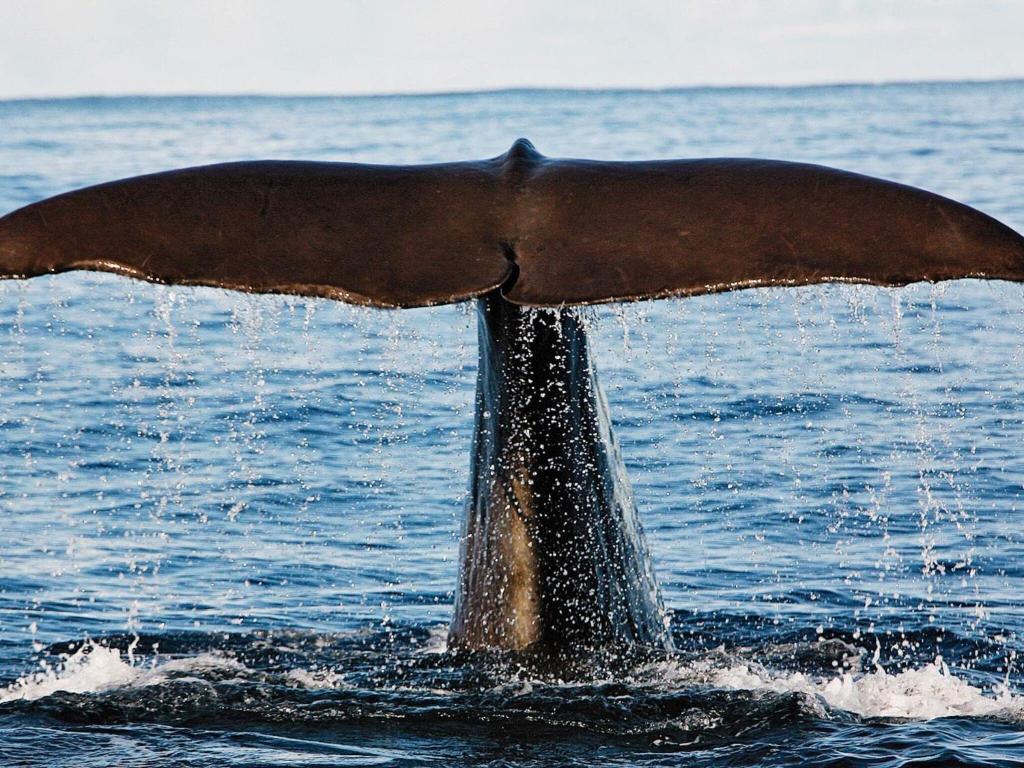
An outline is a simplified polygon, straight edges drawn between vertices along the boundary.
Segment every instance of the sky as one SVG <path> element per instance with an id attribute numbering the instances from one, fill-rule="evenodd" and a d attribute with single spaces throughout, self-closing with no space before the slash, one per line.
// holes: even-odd
<path id="1" fill-rule="evenodd" d="M 653 88 L 696 85 L 795 84 L 908 80 L 1024 78 L 1024 0 L 576 0 L 120 0 L 0 0 L 0 98 L 90 95 L 240 93 L 295 94 L 347 94 L 479 90 L 512 87 Z"/>

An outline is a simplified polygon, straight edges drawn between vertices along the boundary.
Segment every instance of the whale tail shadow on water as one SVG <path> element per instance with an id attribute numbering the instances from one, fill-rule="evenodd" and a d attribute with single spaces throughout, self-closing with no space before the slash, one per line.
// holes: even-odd
<path id="1" fill-rule="evenodd" d="M 747 287 L 849 282 L 891 285 L 972 277 L 1024 281 L 1024 237 L 977 210 L 920 189 L 815 165 L 751 159 L 614 162 L 547 159 L 521 139 L 505 155 L 485 161 L 402 167 L 310 162 L 242 162 L 165 172 L 90 187 L 31 204 L 0 219 L 0 277 L 22 278 L 77 269 L 109 271 L 157 282 L 324 297 L 381 307 L 415 307 L 478 299 L 480 352 L 473 462 L 451 643 L 457 647 L 591 654 L 607 649 L 671 648 L 647 551 L 579 317 L 568 305 L 703 294 Z M 547 313 L 529 307 L 561 307 Z"/>

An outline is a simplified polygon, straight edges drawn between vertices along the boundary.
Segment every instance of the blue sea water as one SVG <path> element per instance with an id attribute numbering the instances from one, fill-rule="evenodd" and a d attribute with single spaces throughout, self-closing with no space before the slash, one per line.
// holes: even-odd
<path id="1" fill-rule="evenodd" d="M 468 468 L 476 356 L 475 318 L 465 305 L 388 313 L 311 300 L 142 284 L 122 277 L 76 273 L 0 284 L 0 764 L 59 766 L 236 765 L 1018 765 L 1024 763 L 1024 459 L 1024 290 L 1016 284 L 969 281 L 891 289 L 845 286 L 763 290 L 587 310 L 597 360 L 673 624 L 677 656 L 582 680 L 560 680 L 502 658 L 465 657 L 445 649 Z M 77 186 L 167 168 L 247 157 L 410 163 L 495 156 L 524 134 L 545 154 L 605 158 L 763 156 L 823 163 L 910 183 L 962 200 L 1024 231 L 1024 82 L 622 92 L 532 91 L 380 98 L 138 98 L 0 102 L 0 213 Z"/>

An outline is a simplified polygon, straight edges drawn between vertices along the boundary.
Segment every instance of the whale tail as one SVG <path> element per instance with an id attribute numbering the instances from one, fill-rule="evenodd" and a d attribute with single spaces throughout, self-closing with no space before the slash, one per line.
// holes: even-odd
<path id="1" fill-rule="evenodd" d="M 564 305 L 691 295 L 750 287 L 843 281 L 891 285 L 969 277 L 1024 281 L 1024 237 L 971 207 L 912 187 L 819 166 L 768 160 L 716 159 L 645 162 L 603 162 L 546 158 L 521 139 L 505 155 L 485 161 L 402 167 L 336 163 L 271 161 L 232 163 L 158 173 L 89 187 L 35 203 L 0 218 L 0 277 L 28 277 L 77 269 L 110 271 L 151 281 L 325 297 L 382 307 L 408 307 L 455 302 L 480 296 L 500 286 L 507 300 L 524 305 Z"/>
<path id="2" fill-rule="evenodd" d="M 105 270 L 151 281 L 318 296 L 383 307 L 412 307 L 480 298 L 481 352 L 472 474 L 452 643 L 461 648 L 531 649 L 584 653 L 622 646 L 669 650 L 672 646 L 627 480 L 587 350 L 585 327 L 571 310 L 552 323 L 520 306 L 556 306 L 701 294 L 750 287 L 843 281 L 891 285 L 969 277 L 1024 281 L 1024 237 L 979 211 L 920 189 L 818 166 L 763 160 L 726 159 L 655 162 L 601 162 L 547 159 L 522 140 L 504 155 L 487 161 L 408 167 L 296 162 L 245 162 L 165 172 L 91 187 L 32 204 L 0 219 L 0 277 L 26 277 L 77 269 Z"/>

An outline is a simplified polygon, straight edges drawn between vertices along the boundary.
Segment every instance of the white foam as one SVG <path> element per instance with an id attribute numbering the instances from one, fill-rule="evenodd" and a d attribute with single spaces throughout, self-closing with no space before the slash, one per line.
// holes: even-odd
<path id="1" fill-rule="evenodd" d="M 448 647 L 448 638 L 449 630 L 448 625 L 435 625 L 428 630 L 428 637 L 421 650 L 423 654 L 441 654 L 447 651 Z"/>
<path id="2" fill-rule="evenodd" d="M 31 700 L 38 699 L 59 691 L 78 693 L 94 692 L 128 684 L 137 678 L 139 669 L 123 658 L 119 650 L 99 646 L 85 646 L 54 668 L 44 662 L 41 671 L 24 676 L 0 691 L 0 703 L 18 700 Z"/>
<path id="3" fill-rule="evenodd" d="M 890 673 L 876 663 L 873 671 L 862 674 L 845 672 L 829 677 L 814 677 L 799 673 L 777 673 L 746 661 L 730 661 L 718 656 L 689 663 L 662 663 L 650 669 L 650 681 L 655 686 L 700 684 L 722 689 L 804 694 L 826 705 L 865 717 L 925 719 L 955 716 L 1000 716 L 1024 719 L 1024 696 L 1013 695 L 1005 684 L 986 691 L 954 675 L 940 658 L 920 668 Z M 40 671 L 26 675 L 0 690 L 0 702 L 38 699 L 60 691 L 75 693 L 100 692 L 120 687 L 155 685 L 172 677 L 197 676 L 210 671 L 243 673 L 246 668 L 239 661 L 215 652 L 184 658 L 152 657 L 143 664 L 131 653 L 89 642 L 56 666 L 43 662 Z M 343 677 L 329 669 L 291 670 L 288 681 L 300 688 L 339 688 L 347 685 Z"/>
<path id="4" fill-rule="evenodd" d="M 1024 697 L 1013 695 L 1004 684 L 987 692 L 954 675 L 940 658 L 922 667 L 891 674 L 877 664 L 874 671 L 863 674 L 844 672 L 832 677 L 815 678 L 801 673 L 775 673 L 748 663 L 736 663 L 724 666 L 708 661 L 697 662 L 671 670 L 666 668 L 667 677 L 691 684 L 697 682 L 723 689 L 805 694 L 816 698 L 833 708 L 848 711 L 863 717 L 899 718 L 924 720 L 943 717 L 960 716 L 978 717 L 996 715 L 1024 717 Z"/>
<path id="5" fill-rule="evenodd" d="M 213 669 L 241 670 L 245 667 L 235 660 L 219 654 L 209 653 L 187 658 L 171 659 L 152 658 L 148 663 L 142 663 L 133 655 L 134 646 L 125 652 L 88 641 L 77 651 L 55 666 L 42 661 L 40 671 L 25 675 L 4 688 L 0 688 L 0 703 L 19 700 L 35 700 L 57 692 L 92 693 L 127 686 L 143 686 L 157 684 L 166 680 L 169 675 L 181 676 Z"/>
<path id="6" fill-rule="evenodd" d="M 288 672 L 287 679 L 293 684 L 299 687 L 313 690 L 324 689 L 335 689 L 349 686 L 344 680 L 344 676 L 328 668 L 315 668 L 310 670 L 302 669 L 295 669 Z"/>

